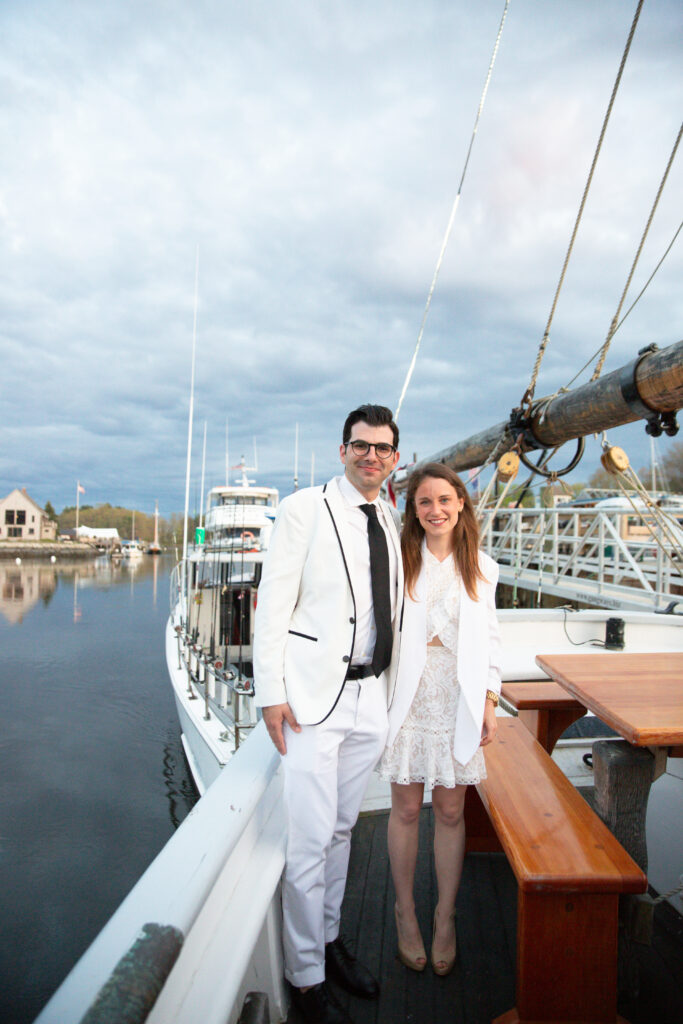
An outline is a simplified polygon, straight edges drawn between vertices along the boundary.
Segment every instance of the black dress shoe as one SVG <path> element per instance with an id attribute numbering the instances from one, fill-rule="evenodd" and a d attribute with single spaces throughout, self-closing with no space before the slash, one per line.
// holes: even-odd
<path id="1" fill-rule="evenodd" d="M 339 937 L 325 946 L 325 961 L 326 977 L 330 978 L 351 994 L 368 999 L 376 999 L 379 994 L 379 985 L 367 968 L 360 964 L 343 943 L 342 939 Z"/>
<path id="2" fill-rule="evenodd" d="M 306 1024 L 354 1024 L 344 1010 L 327 987 L 325 981 L 309 988 L 304 992 L 292 986 L 293 1003 Z"/>

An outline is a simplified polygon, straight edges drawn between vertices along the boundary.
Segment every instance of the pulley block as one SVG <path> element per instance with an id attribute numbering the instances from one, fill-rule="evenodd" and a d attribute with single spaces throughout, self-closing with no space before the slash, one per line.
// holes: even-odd
<path id="1" fill-rule="evenodd" d="M 610 446 L 604 450 L 600 460 L 603 467 L 607 472 L 613 475 L 624 472 L 630 465 L 629 459 L 625 451 L 621 448 L 617 446 Z"/>
<path id="2" fill-rule="evenodd" d="M 519 470 L 520 458 L 514 451 L 508 451 L 502 455 L 498 461 L 497 466 L 498 477 L 502 482 L 506 482 L 516 477 Z"/>

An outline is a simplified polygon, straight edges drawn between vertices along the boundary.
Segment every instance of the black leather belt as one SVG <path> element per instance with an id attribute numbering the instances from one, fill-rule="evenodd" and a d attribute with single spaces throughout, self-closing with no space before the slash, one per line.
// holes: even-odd
<path id="1" fill-rule="evenodd" d="M 352 680 L 357 680 L 366 678 L 370 676 L 375 676 L 372 667 L 370 664 L 367 665 L 350 666 L 347 672 L 346 678 Z"/>

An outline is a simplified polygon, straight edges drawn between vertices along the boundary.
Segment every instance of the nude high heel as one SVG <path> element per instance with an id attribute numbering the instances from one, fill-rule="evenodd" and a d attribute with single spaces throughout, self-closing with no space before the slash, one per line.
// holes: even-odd
<path id="1" fill-rule="evenodd" d="M 437 950 L 434 944 L 434 939 L 436 931 L 436 911 L 434 917 L 431 956 L 431 962 L 434 973 L 440 976 L 446 976 L 453 970 L 456 957 L 455 910 L 453 910 L 448 918 L 453 921 L 453 939 L 452 946 L 443 949 Z"/>
<path id="2" fill-rule="evenodd" d="M 423 944 L 415 948 L 409 948 L 403 945 L 401 941 L 401 934 L 398 911 L 396 905 L 394 909 L 397 933 L 398 945 L 398 957 L 402 964 L 412 970 L 418 972 L 424 971 L 427 961 L 426 951 Z"/>

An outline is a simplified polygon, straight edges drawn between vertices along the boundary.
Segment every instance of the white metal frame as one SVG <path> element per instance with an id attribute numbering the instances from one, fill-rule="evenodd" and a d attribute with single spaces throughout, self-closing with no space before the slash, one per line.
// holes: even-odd
<path id="1" fill-rule="evenodd" d="M 653 535 L 646 539 L 630 540 L 622 538 L 620 527 L 625 511 L 559 507 L 536 509 L 501 508 L 496 512 L 485 512 L 482 522 L 482 541 L 488 553 L 500 564 L 500 582 L 613 607 L 656 610 L 665 607 L 673 600 L 683 600 L 683 552 L 662 535 L 656 523 L 651 526 Z M 676 559 L 681 568 L 675 568 Z"/>

